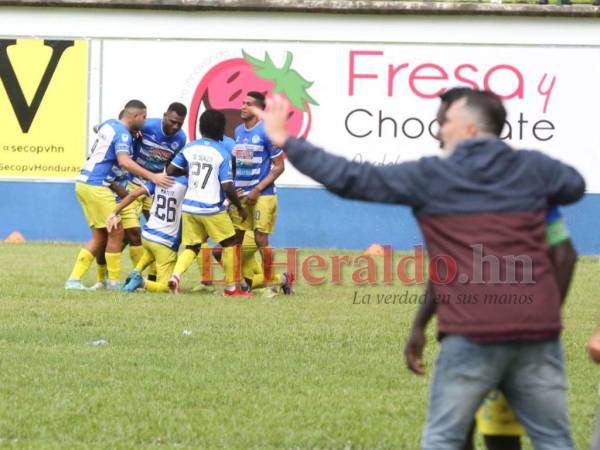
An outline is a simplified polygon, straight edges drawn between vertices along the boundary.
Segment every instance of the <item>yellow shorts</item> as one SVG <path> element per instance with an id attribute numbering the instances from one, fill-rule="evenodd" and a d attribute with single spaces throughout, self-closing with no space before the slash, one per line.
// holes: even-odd
<path id="1" fill-rule="evenodd" d="M 248 206 L 245 198 L 240 199 L 243 206 L 248 210 L 248 217 L 246 221 L 242 222 L 236 207 L 232 206 L 229 212 L 233 223 L 236 229 L 251 231 L 256 230 L 268 234 L 272 234 L 274 230 L 277 214 L 277 195 L 261 195 L 254 206 Z"/>
<path id="2" fill-rule="evenodd" d="M 121 218 L 121 222 L 124 229 L 136 228 L 140 228 L 141 226 L 140 222 L 141 206 L 139 198 L 132 203 L 121 210 L 120 214 Z"/>
<path id="3" fill-rule="evenodd" d="M 121 222 L 124 229 L 139 228 L 141 227 L 140 218 L 143 210 L 149 211 L 153 200 L 151 196 L 145 195 L 140 197 L 139 197 L 129 205 L 122 210 L 120 214 L 121 218 Z M 140 188 L 141 186 L 129 181 L 127 188 L 128 194 Z M 149 203 L 150 206 L 146 207 Z"/>
<path id="4" fill-rule="evenodd" d="M 90 227 L 99 229 L 106 228 L 106 223 L 108 218 L 117 206 L 114 194 L 110 188 L 105 186 L 96 186 L 80 182 L 76 182 L 75 189 L 76 195 L 81 205 L 87 222 Z"/>
<path id="5" fill-rule="evenodd" d="M 487 395 L 482 405 L 476 413 L 477 426 L 480 433 L 485 435 L 508 436 L 524 436 L 526 432 L 515 416 L 503 394 L 498 390 L 494 390 Z"/>
<path id="6" fill-rule="evenodd" d="M 156 282 L 160 284 L 167 285 L 168 282 L 171 276 L 177 260 L 177 253 L 169 248 L 161 244 L 155 243 L 146 239 L 142 239 L 142 247 L 153 256 L 155 261 L 157 274 L 157 278 Z"/>
<path id="7" fill-rule="evenodd" d="M 224 211 L 211 215 L 194 215 L 184 212 L 182 215 L 182 225 L 183 229 L 182 242 L 184 246 L 194 245 L 206 242 L 209 236 L 215 242 L 221 242 L 235 235 L 235 230 L 228 214 Z"/>
<path id="8" fill-rule="evenodd" d="M 146 195 L 146 196 L 137 197 L 139 198 L 133 203 L 137 203 L 139 206 L 139 211 L 150 211 L 152 206 L 153 201 L 152 197 Z M 130 181 L 128 184 L 127 189 L 128 192 L 132 192 L 142 187 L 139 185 Z"/>

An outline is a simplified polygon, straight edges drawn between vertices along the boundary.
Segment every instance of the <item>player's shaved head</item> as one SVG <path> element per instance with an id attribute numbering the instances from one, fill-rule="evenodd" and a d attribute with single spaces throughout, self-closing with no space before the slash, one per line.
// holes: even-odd
<path id="1" fill-rule="evenodd" d="M 144 125 L 146 117 L 146 105 L 139 100 L 134 99 L 127 102 L 123 110 L 123 115 L 121 119 L 128 127 L 132 131 L 139 131 Z"/>
<path id="2" fill-rule="evenodd" d="M 132 99 L 126 103 L 124 109 L 126 114 L 133 111 L 136 110 L 138 111 L 141 110 L 146 110 L 147 108 L 145 104 L 141 101 L 136 99 Z"/>
<path id="3" fill-rule="evenodd" d="M 199 130 L 202 136 L 218 141 L 224 140 L 223 139 L 226 122 L 224 114 L 220 111 L 212 109 L 207 110 L 200 116 L 199 125 Z"/>

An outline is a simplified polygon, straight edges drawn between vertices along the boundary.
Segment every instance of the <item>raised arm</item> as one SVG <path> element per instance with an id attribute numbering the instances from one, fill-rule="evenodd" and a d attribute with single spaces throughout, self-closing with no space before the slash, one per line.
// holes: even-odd
<path id="1" fill-rule="evenodd" d="M 429 180 L 425 172 L 423 160 L 392 165 L 380 166 L 367 163 L 352 162 L 338 156 L 333 155 L 303 140 L 290 137 L 287 131 L 287 123 L 289 103 L 281 97 L 277 95 L 267 101 L 267 107 L 265 111 L 254 107 L 253 112 L 264 121 L 267 134 L 273 144 L 284 148 L 291 163 L 299 170 L 325 186 L 329 190 L 343 197 L 376 202 L 403 204 L 415 207 L 424 204 Z"/>
<path id="2" fill-rule="evenodd" d="M 333 155 L 301 139 L 288 138 L 284 146 L 290 161 L 298 170 L 322 184 L 329 190 L 342 197 L 375 202 L 401 204 L 413 206 L 420 206 L 424 201 L 424 195 L 427 189 L 427 178 L 423 170 L 421 161 L 417 161 L 383 166 L 379 166 L 368 163 L 360 163 L 349 161 L 345 158 Z"/>

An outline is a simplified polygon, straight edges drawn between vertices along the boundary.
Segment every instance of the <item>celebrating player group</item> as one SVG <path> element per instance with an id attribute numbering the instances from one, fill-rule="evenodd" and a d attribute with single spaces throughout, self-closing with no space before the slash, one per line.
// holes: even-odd
<path id="1" fill-rule="evenodd" d="M 181 276 L 195 262 L 199 265 L 202 283 L 194 291 L 216 291 L 211 268 L 219 263 L 224 269 L 224 296 L 250 297 L 258 288 L 271 297 L 278 292 L 290 295 L 294 278 L 293 273 L 271 274 L 272 254 L 269 247 L 269 235 L 274 232 L 277 212 L 276 180 L 285 169 L 282 149 L 274 146 L 265 133 L 264 126 L 251 108 L 265 109 L 265 97 L 261 92 L 249 91 L 242 104 L 240 122 L 232 137 L 225 136 L 226 118 L 219 110 L 206 110 L 199 118 L 200 139 L 188 143 L 182 127 L 187 115 L 187 108 L 182 103 L 172 103 L 161 118 L 146 118 L 146 106 L 139 100 L 129 100 L 117 118 L 108 120 L 95 127 L 97 137 L 77 180 L 75 191 L 92 234 L 91 239 L 80 251 L 64 289 L 85 290 L 111 289 L 132 292 L 141 288 L 151 292 L 181 293 Z M 121 270 L 122 252 L 126 246 L 135 269 L 122 283 Z M 88 288 L 80 281 L 95 261 L 97 270 L 97 282 Z M 142 213 L 146 220 L 142 228 L 140 220 Z M 211 248 L 208 243 L 209 237 L 216 245 Z"/>

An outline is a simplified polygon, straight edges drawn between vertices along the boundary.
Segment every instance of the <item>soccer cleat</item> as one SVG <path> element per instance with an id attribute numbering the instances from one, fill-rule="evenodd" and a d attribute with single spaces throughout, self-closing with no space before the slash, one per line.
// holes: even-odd
<path id="1" fill-rule="evenodd" d="M 181 294 L 180 283 L 180 278 L 176 275 L 172 275 L 169 281 L 168 280 L 168 285 L 170 293 L 173 294 L 177 295 Z"/>
<path id="2" fill-rule="evenodd" d="M 213 284 L 209 284 L 208 282 L 204 282 L 200 284 L 193 288 L 192 292 L 199 293 L 214 293 L 216 289 Z"/>
<path id="3" fill-rule="evenodd" d="M 111 290 L 121 290 L 121 288 L 122 286 L 120 282 L 116 281 L 109 281 L 107 285 L 106 289 Z"/>
<path id="4" fill-rule="evenodd" d="M 243 291 L 239 288 L 238 288 L 231 290 L 227 290 L 227 289 L 223 291 L 223 295 L 227 297 L 232 297 L 230 296 L 248 298 L 253 297 L 253 296 L 252 292 L 248 291 Z"/>
<path id="5" fill-rule="evenodd" d="M 124 292 L 133 292 L 137 289 L 143 286 L 143 278 L 140 272 L 134 270 L 128 277 L 125 283 L 121 289 Z"/>
<path id="6" fill-rule="evenodd" d="M 89 290 L 99 290 L 106 289 L 107 285 L 106 281 L 104 280 L 100 281 L 98 281 L 93 285 L 89 287 Z"/>
<path id="7" fill-rule="evenodd" d="M 281 289 L 284 295 L 290 295 L 294 293 L 293 288 L 293 282 L 295 281 L 295 277 L 293 273 L 288 273 L 286 272 L 282 274 L 282 278 Z"/>
<path id="8" fill-rule="evenodd" d="M 65 282 L 64 289 L 67 290 L 80 290 L 85 291 L 90 290 L 79 280 L 68 280 Z"/>

